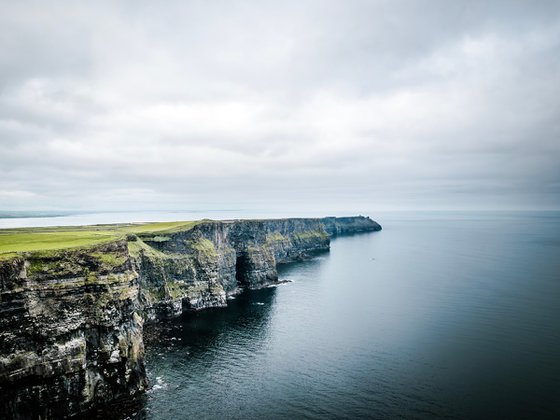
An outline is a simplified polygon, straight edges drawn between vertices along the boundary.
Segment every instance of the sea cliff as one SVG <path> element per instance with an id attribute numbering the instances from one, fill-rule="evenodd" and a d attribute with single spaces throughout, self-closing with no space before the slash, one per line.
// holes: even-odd
<path id="1" fill-rule="evenodd" d="M 178 316 L 185 312 L 226 306 L 228 298 L 246 289 L 256 289 L 278 283 L 277 264 L 306 259 L 319 252 L 328 251 L 332 236 L 380 230 L 380 226 L 369 218 L 360 216 L 347 218 L 210 221 L 203 221 L 167 229 L 137 229 L 128 231 L 120 237 L 80 248 L 40 250 L 16 253 L 0 259 L 0 418 L 46 418 L 71 416 L 119 399 L 141 394 L 147 387 L 143 358 L 143 324 Z"/>

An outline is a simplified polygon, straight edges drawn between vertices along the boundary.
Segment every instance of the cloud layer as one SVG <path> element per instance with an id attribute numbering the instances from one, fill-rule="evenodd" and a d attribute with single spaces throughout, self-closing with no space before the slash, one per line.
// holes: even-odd
<path id="1" fill-rule="evenodd" d="M 560 2 L 356 1 L 291 1 L 61 2 L 1 2 L 0 16 L 0 209 L 175 209 L 244 208 L 337 211 L 420 208 L 560 208 Z"/>

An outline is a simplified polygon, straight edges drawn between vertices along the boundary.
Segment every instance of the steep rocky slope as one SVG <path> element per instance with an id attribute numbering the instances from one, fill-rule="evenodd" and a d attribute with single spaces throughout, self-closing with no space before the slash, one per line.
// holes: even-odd
<path id="1" fill-rule="evenodd" d="M 256 289 L 278 282 L 277 264 L 308 258 L 315 253 L 329 250 L 329 236 L 379 230 L 378 224 L 365 217 L 348 218 L 212 221 L 204 221 L 187 228 L 129 234 L 126 238 L 82 249 L 27 252 L 0 262 L 0 418 L 43 418 L 67 416 L 85 411 L 95 406 L 140 393 L 147 387 L 144 368 L 142 330 L 144 321 L 152 322 L 205 308 L 226 306 L 228 296 L 235 295 L 245 288 Z"/>
<path id="2" fill-rule="evenodd" d="M 288 219 L 284 220 L 259 220 L 212 222 L 202 223 L 187 231 L 181 231 L 165 235 L 145 235 L 129 238 L 129 248 L 135 262 L 141 287 L 140 298 L 149 321 L 175 316 L 187 310 L 195 310 L 226 305 L 228 296 L 238 293 L 244 288 L 254 289 L 270 285 L 278 280 L 276 264 L 308 258 L 312 253 L 329 250 L 329 238 L 320 219 Z"/>
<path id="3" fill-rule="evenodd" d="M 147 386 L 143 362 L 142 318 L 139 314 L 137 273 L 133 270 L 125 240 L 89 249 L 60 252 L 49 252 L 29 254 L 0 263 L 1 298 L 0 305 L 0 418 L 49 418 L 84 411 L 99 403 L 140 392 Z"/>

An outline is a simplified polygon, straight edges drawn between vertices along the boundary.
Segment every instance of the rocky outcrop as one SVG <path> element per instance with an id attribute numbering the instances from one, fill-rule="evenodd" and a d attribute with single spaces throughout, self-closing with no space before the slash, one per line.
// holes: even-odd
<path id="1" fill-rule="evenodd" d="M 367 232 L 379 231 L 383 228 L 379 224 L 368 217 L 360 216 L 355 217 L 328 217 L 322 219 L 326 232 L 332 237 L 335 237 L 339 235 L 349 235 Z"/>
<path id="2" fill-rule="evenodd" d="M 87 249 L 28 253 L 0 262 L 0 418 L 41 418 L 62 417 L 85 411 L 95 406 L 140 393 L 146 388 L 146 379 L 143 361 L 143 322 L 153 322 L 177 316 L 184 312 L 226 306 L 228 298 L 245 289 L 261 288 L 278 282 L 277 264 L 306 259 L 318 252 L 328 251 L 330 244 L 329 236 L 378 230 L 382 227 L 370 219 L 361 216 L 353 218 L 203 221 L 188 229 L 130 235 L 125 239 Z"/>
<path id="3" fill-rule="evenodd" d="M 142 318 L 139 311 L 137 274 L 133 269 L 125 240 L 85 250 L 56 251 L 28 254 L 0 263 L 0 396 L 0 418 L 54 418 L 84 411 L 98 404 L 142 391 L 147 386 L 143 362 Z"/>

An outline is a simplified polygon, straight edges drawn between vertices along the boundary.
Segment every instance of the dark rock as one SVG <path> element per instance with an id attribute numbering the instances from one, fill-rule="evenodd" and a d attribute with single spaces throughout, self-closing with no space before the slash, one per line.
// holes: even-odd
<path id="1" fill-rule="evenodd" d="M 354 217 L 329 217 L 322 219 L 326 232 L 332 237 L 340 235 L 349 235 L 357 233 L 379 231 L 383 228 L 378 223 L 365 216 L 358 216 Z"/>
<path id="2" fill-rule="evenodd" d="M 29 254 L 21 258 L 0 262 L 1 296 L 0 321 L 0 418 L 56 418 L 82 412 L 98 404 L 141 392 L 147 386 L 143 360 L 142 320 L 138 298 L 137 275 L 132 269 L 126 242 L 119 241 L 86 250 L 63 251 Z"/>

